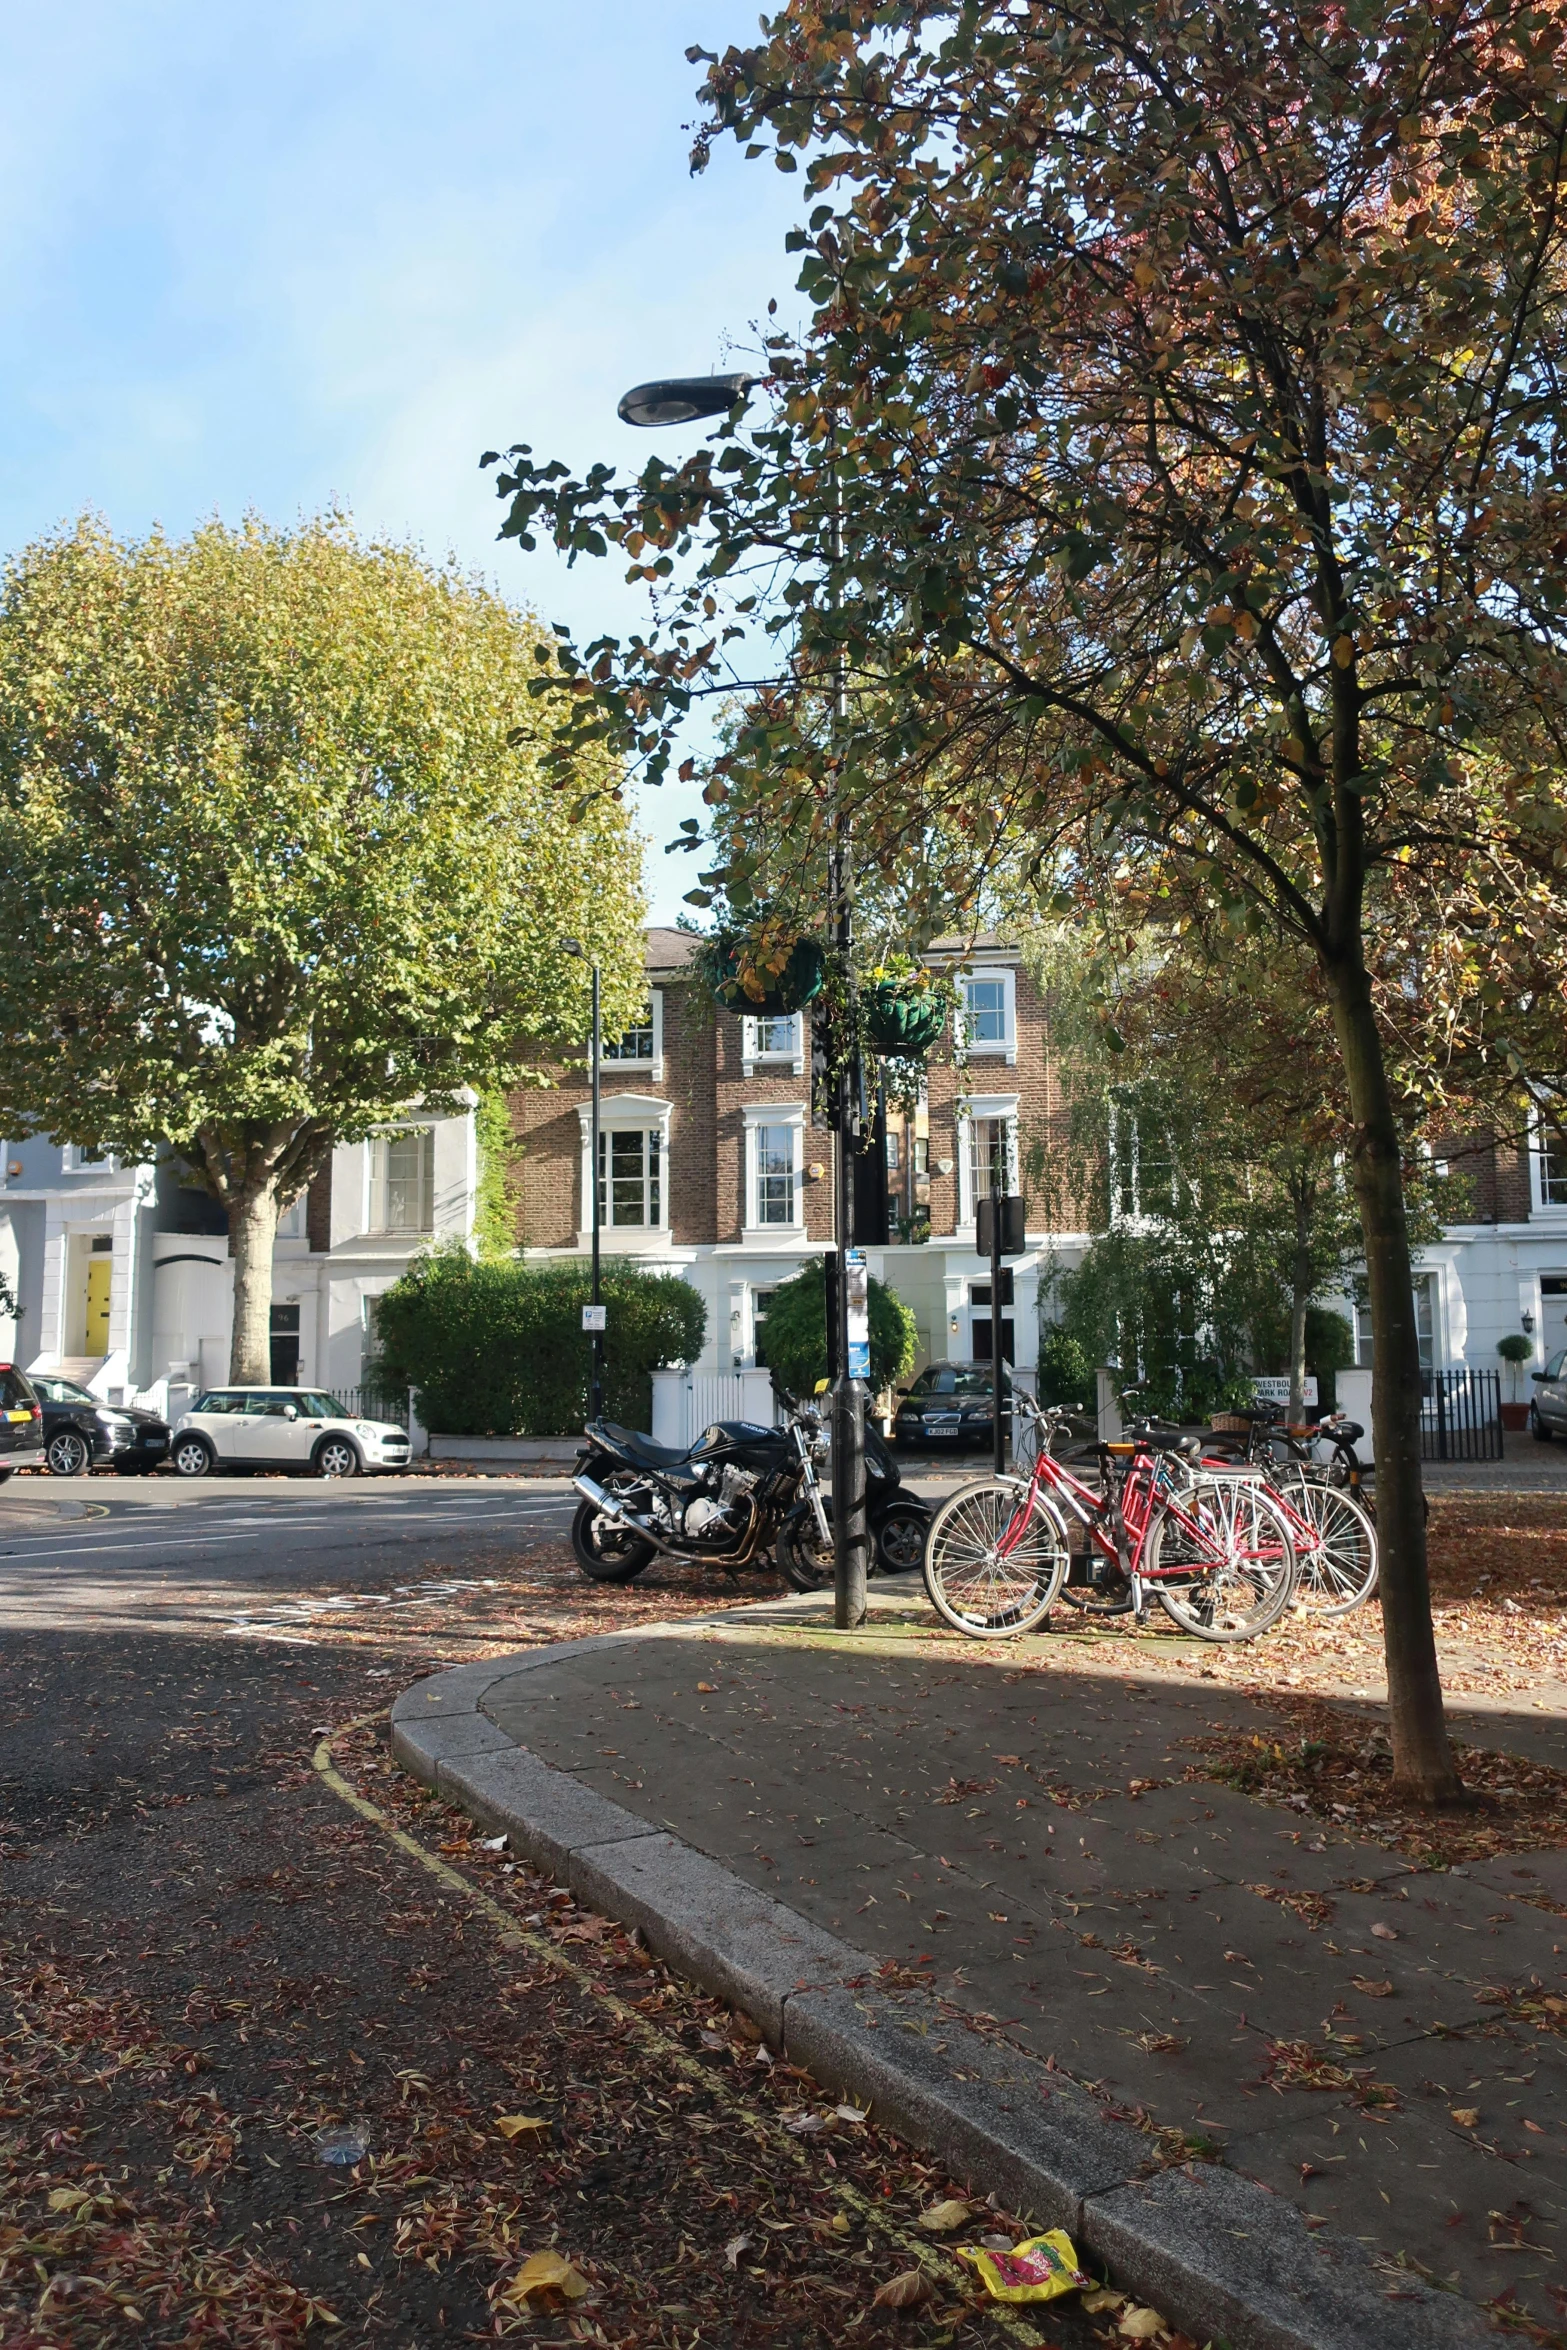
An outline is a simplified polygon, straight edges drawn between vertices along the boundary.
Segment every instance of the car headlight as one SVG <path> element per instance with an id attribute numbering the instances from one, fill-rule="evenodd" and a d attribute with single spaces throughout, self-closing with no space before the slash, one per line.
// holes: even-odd
<path id="1" fill-rule="evenodd" d="M 105 1431 L 114 1435 L 122 1435 L 134 1432 L 134 1423 L 127 1416 L 111 1411 L 101 1411 L 96 1414 L 99 1424 Z"/>

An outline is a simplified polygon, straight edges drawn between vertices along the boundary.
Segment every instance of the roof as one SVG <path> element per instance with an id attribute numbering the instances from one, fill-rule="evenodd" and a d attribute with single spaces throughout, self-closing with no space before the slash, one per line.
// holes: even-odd
<path id="1" fill-rule="evenodd" d="M 650 926 L 645 931 L 645 966 L 651 972 L 667 972 L 683 970 L 689 967 L 700 940 L 696 934 L 670 927 Z"/>

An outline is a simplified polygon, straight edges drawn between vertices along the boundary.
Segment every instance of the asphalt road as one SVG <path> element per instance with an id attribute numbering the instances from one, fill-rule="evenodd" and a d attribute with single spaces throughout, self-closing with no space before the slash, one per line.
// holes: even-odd
<path id="1" fill-rule="evenodd" d="M 326 1485 L 306 1480 L 220 1478 L 195 1484 L 100 1478 L 63 1485 L 52 1480 L 17 1481 L 0 1498 L 0 1635 L 8 1631 L 161 1631 L 251 1627 L 279 1632 L 327 1607 L 411 1605 L 410 1588 L 436 1568 L 444 1584 L 482 1574 L 498 1548 L 566 1535 L 575 1501 L 566 1480 L 466 1480 L 402 1478 Z"/>

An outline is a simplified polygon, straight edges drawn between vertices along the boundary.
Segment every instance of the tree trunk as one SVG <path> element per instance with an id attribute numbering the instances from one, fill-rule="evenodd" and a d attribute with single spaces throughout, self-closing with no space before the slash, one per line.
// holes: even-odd
<path id="1" fill-rule="evenodd" d="M 247 1188 L 230 1205 L 229 1216 L 233 1264 L 233 1322 L 229 1378 L 236 1385 L 268 1385 L 271 1377 L 270 1334 L 274 1248 L 278 1218 L 276 1183 L 270 1178 L 255 1188 Z"/>
<path id="2" fill-rule="evenodd" d="M 1302 1172 L 1292 1182 L 1295 1217 L 1295 1245 L 1293 1255 L 1288 1418 L 1291 1424 L 1300 1425 L 1305 1413 L 1306 1343 L 1306 1318 L 1314 1281 L 1310 1243 L 1313 1188 Z"/>
<path id="3" fill-rule="evenodd" d="M 1326 969 L 1355 1128 L 1353 1168 L 1374 1334 L 1372 1414 L 1382 1602 L 1395 1792 L 1425 1803 L 1456 1802 L 1463 1792 L 1448 1737 L 1430 1609 L 1420 1451 L 1422 1384 L 1398 1130 L 1367 975 L 1358 961 Z"/>

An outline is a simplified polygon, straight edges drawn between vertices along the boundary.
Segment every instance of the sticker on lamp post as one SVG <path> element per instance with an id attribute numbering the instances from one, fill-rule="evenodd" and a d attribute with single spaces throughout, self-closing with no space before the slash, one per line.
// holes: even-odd
<path id="1" fill-rule="evenodd" d="M 607 1306 L 602 1304 L 585 1304 L 582 1308 L 582 1330 L 587 1333 L 603 1333 L 607 1327 Z"/>
<path id="2" fill-rule="evenodd" d="M 847 1371 L 850 1379 L 868 1382 L 870 1374 L 868 1296 L 868 1269 L 864 1251 L 851 1248 L 844 1253 L 848 1328 Z"/>

